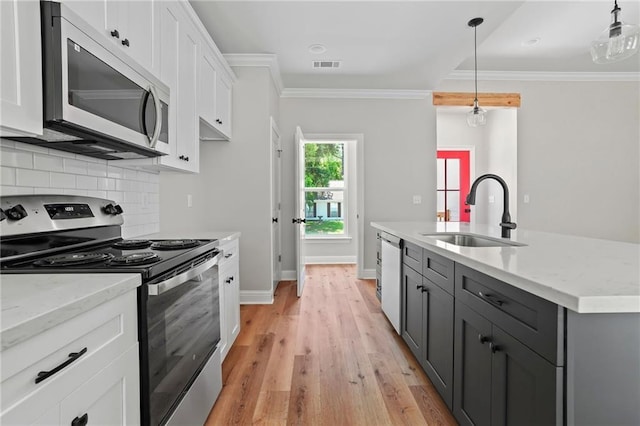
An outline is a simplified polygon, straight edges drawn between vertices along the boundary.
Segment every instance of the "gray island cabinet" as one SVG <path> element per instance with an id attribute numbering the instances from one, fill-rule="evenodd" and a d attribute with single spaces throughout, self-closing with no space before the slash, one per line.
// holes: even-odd
<path id="1" fill-rule="evenodd" d="M 613 287 L 611 297 L 621 297 L 625 308 L 608 312 L 577 312 L 558 302 L 565 296 L 550 296 L 521 284 L 522 280 L 509 281 L 508 274 L 495 273 L 483 263 L 494 254 L 514 273 L 516 264 L 525 272 L 533 250 L 517 252 L 526 246 L 510 249 L 508 258 L 502 248 L 464 248 L 442 243 L 435 244 L 406 229 L 395 230 L 393 224 L 372 224 L 376 228 L 404 239 L 401 296 L 401 335 L 439 393 L 461 425 L 640 425 L 640 292 L 631 285 L 626 293 L 616 286 L 615 279 L 607 284 Z M 583 302 L 591 296 L 584 290 L 574 298 Z M 590 285 L 588 275 L 566 273 L 584 277 L 585 287 Z M 630 283 L 640 285 L 637 276 L 632 274 Z M 567 277 L 553 271 L 562 283 Z M 628 263 L 623 251 L 621 263 Z"/>

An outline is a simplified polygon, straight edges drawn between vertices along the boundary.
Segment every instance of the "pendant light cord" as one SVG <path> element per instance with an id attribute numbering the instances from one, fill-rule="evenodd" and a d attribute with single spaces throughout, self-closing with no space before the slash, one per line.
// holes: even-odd
<path id="1" fill-rule="evenodd" d="M 474 65 L 475 87 L 475 96 L 474 100 L 475 104 L 474 107 L 477 107 L 478 98 L 477 97 L 478 92 L 477 83 L 477 26 L 474 26 Z"/>

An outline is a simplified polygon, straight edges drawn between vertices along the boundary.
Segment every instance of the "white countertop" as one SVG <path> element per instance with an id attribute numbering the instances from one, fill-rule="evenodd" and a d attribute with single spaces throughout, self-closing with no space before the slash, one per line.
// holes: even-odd
<path id="1" fill-rule="evenodd" d="M 10 347 L 118 296 L 136 288 L 142 284 L 140 274 L 1 274 L 0 279 L 0 299 L 1 313 L 0 333 L 1 351 Z"/>
<path id="2" fill-rule="evenodd" d="M 511 241 L 527 244 L 521 247 L 464 247 L 450 244 L 420 235 L 422 233 L 459 232 L 476 234 L 499 238 L 501 228 L 450 222 L 371 222 L 374 228 L 387 232 L 517 287 L 579 313 L 640 313 L 640 244 L 613 241 L 518 229 L 512 232 Z"/>
<path id="3" fill-rule="evenodd" d="M 225 242 L 240 238 L 240 232 L 234 231 L 170 231 L 168 232 L 161 232 L 145 235 L 134 237 L 137 239 L 216 239 L 222 244 Z"/>

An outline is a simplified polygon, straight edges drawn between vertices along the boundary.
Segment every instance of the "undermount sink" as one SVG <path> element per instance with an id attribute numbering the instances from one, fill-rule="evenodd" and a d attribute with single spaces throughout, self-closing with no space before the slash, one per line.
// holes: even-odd
<path id="1" fill-rule="evenodd" d="M 470 247 L 515 247 L 526 246 L 524 244 L 502 239 L 492 238 L 478 235 L 458 233 L 421 233 L 422 236 L 432 238 L 447 243 L 459 246 Z"/>

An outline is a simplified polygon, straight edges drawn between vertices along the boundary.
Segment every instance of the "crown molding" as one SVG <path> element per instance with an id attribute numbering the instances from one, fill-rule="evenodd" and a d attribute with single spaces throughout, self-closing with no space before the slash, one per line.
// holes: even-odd
<path id="1" fill-rule="evenodd" d="M 495 80 L 518 81 L 640 81 L 640 73 L 632 72 L 547 72 L 525 71 L 478 71 L 478 80 Z M 451 72 L 445 79 L 450 80 L 474 80 L 474 72 L 470 70 L 460 70 Z"/>
<path id="2" fill-rule="evenodd" d="M 231 67 L 266 67 L 269 69 L 271 77 L 279 95 L 283 93 L 284 87 L 276 54 L 223 54 L 225 59 Z"/>
<path id="3" fill-rule="evenodd" d="M 282 91 L 281 97 L 286 98 L 317 98 L 342 99 L 425 99 L 431 96 L 431 90 L 404 90 L 382 89 L 332 89 L 310 88 L 287 88 Z"/>

